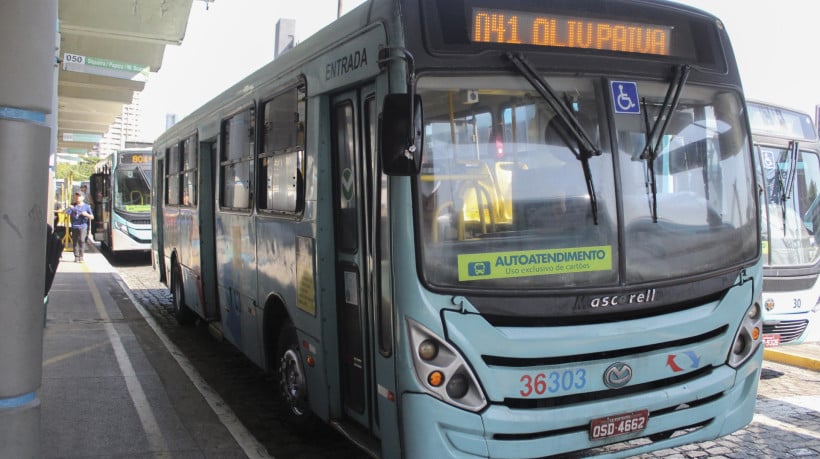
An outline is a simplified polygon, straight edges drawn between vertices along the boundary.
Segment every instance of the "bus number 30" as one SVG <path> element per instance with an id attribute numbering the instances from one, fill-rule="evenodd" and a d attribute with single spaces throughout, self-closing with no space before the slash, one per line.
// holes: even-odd
<path id="1" fill-rule="evenodd" d="M 562 390 L 567 391 L 584 388 L 586 383 L 586 369 L 578 369 L 576 370 L 566 370 L 562 372 L 558 372 L 554 371 L 547 374 L 541 373 L 534 376 L 526 374 L 519 378 L 524 387 L 520 392 L 521 397 L 528 397 L 534 394 L 538 395 L 542 395 L 547 392 L 552 393 L 556 393 Z"/>

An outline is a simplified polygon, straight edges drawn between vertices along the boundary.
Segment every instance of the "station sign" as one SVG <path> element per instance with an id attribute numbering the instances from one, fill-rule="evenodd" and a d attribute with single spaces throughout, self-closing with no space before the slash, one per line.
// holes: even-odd
<path id="1" fill-rule="evenodd" d="M 137 64 L 99 58 L 68 53 L 64 53 L 62 64 L 63 70 L 129 80 L 135 81 L 146 82 L 150 71 L 150 67 L 142 64 Z"/>
<path id="2" fill-rule="evenodd" d="M 73 142 L 94 143 L 99 143 L 102 139 L 102 135 L 98 134 L 78 133 L 64 133 L 62 138 L 64 142 Z"/>

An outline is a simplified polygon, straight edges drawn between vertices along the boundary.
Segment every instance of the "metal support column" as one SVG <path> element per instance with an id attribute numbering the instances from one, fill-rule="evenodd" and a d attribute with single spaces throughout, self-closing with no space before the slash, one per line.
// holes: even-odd
<path id="1" fill-rule="evenodd" d="M 49 210 L 44 207 L 47 201 L 48 163 L 52 133 L 45 117 L 51 113 L 56 92 L 54 83 L 57 18 L 57 0 L 5 0 L 0 3 L 0 86 L 0 172 L 0 263 L 0 384 L 0 447 L 5 457 L 26 458 L 39 458 L 40 403 L 36 393 L 42 378 L 43 327 L 43 303 L 45 260 L 45 223 Z"/>

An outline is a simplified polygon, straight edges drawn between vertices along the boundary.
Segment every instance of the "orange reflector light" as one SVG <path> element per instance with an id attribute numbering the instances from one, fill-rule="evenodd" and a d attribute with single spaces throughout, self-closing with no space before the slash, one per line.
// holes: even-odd
<path id="1" fill-rule="evenodd" d="M 428 376 L 428 382 L 431 386 L 435 387 L 439 387 L 443 384 L 444 380 L 444 374 L 440 371 L 432 371 Z"/>
<path id="2" fill-rule="evenodd" d="M 308 355 L 306 358 L 306 362 L 308 366 L 313 367 L 315 366 L 315 360 L 313 356 L 312 355 Z"/>
<path id="3" fill-rule="evenodd" d="M 760 329 L 757 327 L 755 327 L 752 331 L 752 337 L 755 341 L 759 339 L 760 337 Z"/>

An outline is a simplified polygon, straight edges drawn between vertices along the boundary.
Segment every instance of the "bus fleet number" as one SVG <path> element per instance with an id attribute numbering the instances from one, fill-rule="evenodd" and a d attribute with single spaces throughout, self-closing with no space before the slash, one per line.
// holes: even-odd
<path id="1" fill-rule="evenodd" d="M 521 397 L 528 397 L 532 395 L 542 395 L 546 393 L 556 393 L 562 390 L 566 392 L 574 389 L 581 389 L 585 387 L 586 383 L 586 373 L 585 369 L 578 369 L 576 370 L 566 370 L 562 372 L 553 371 L 548 374 L 543 373 L 539 373 L 535 376 L 528 374 L 523 375 L 520 380 L 524 387 L 520 391 Z"/>

